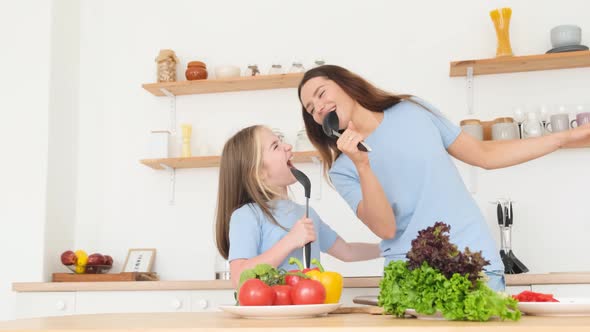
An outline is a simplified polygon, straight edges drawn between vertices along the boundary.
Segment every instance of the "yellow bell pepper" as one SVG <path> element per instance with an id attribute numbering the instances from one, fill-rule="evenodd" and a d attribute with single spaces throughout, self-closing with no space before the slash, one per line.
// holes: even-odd
<path id="1" fill-rule="evenodd" d="M 317 259 L 311 259 L 311 264 L 316 265 L 320 270 L 312 270 L 305 272 L 306 275 L 310 276 L 310 279 L 319 281 L 324 287 L 326 291 L 326 298 L 324 303 L 338 303 L 341 296 L 342 291 L 343 287 L 343 276 L 336 272 L 324 271 L 324 269 Z"/>

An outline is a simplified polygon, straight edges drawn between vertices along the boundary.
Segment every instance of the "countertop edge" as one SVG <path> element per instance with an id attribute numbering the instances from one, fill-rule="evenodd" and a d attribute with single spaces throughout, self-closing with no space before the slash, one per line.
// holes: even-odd
<path id="1" fill-rule="evenodd" d="M 230 280 L 172 280 L 170 281 L 134 281 L 112 282 L 16 282 L 12 284 L 12 290 L 16 292 L 57 292 L 80 291 L 149 291 L 172 290 L 233 290 Z M 507 286 L 545 285 L 550 284 L 590 284 L 590 273 L 549 273 L 547 274 L 530 274 L 506 275 L 506 280 Z M 377 288 L 382 277 L 376 276 L 374 277 L 348 277 L 344 278 L 344 288 Z"/>

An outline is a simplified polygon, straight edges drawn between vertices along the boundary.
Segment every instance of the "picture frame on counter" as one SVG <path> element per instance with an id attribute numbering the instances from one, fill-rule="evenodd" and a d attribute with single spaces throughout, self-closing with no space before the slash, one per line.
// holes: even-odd
<path id="1" fill-rule="evenodd" d="M 129 250 L 125 262 L 123 266 L 123 272 L 152 272 L 153 263 L 154 263 L 156 252 L 156 248 L 133 248 Z"/>

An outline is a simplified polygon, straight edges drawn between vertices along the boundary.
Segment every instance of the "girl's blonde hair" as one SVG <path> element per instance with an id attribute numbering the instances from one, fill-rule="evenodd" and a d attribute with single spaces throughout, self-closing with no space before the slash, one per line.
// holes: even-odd
<path id="1" fill-rule="evenodd" d="M 262 142 L 260 136 L 261 131 L 266 127 L 259 125 L 255 125 L 240 130 L 225 143 L 221 157 L 219 175 L 219 180 L 216 219 L 216 242 L 219 253 L 227 260 L 229 252 L 229 225 L 232 213 L 246 204 L 253 203 L 257 204 L 268 219 L 273 223 L 284 229 L 272 215 L 268 202 L 279 197 L 278 191 L 266 185 L 262 178 Z"/>

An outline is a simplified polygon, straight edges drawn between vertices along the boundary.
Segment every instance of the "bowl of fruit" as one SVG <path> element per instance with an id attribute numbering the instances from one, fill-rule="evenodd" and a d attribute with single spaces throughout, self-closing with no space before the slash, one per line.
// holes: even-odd
<path id="1" fill-rule="evenodd" d="M 83 250 L 79 250 L 73 251 L 69 250 L 62 253 L 61 257 L 61 261 L 71 272 L 78 274 L 100 274 L 107 273 L 112 268 L 113 260 L 111 256 L 98 253 L 94 253 L 89 255 Z"/>

